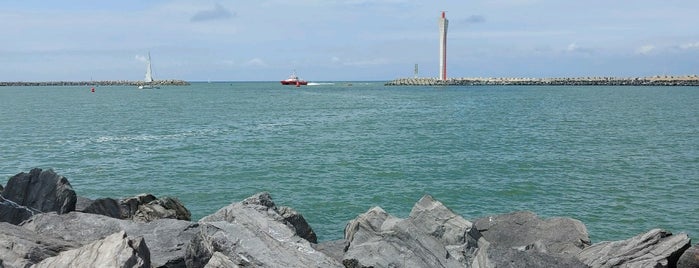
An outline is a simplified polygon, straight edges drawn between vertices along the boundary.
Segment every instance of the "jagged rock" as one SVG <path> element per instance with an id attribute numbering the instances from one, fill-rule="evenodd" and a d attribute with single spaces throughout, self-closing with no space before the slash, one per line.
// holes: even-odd
<path id="1" fill-rule="evenodd" d="M 137 211 L 133 216 L 134 221 L 149 222 L 158 219 L 166 218 L 190 221 L 191 219 L 191 213 L 177 198 L 167 197 L 157 199 L 139 206 Z"/>
<path id="2" fill-rule="evenodd" d="M 299 236 L 298 233 L 303 227 L 296 228 L 283 217 L 267 192 L 259 193 L 240 202 L 232 204 L 200 220 L 201 225 L 198 233 L 189 245 L 187 252 L 187 267 L 200 267 L 208 263 L 216 252 L 220 252 L 236 265 L 242 266 L 277 267 L 341 267 L 340 263 L 313 248 L 308 240 Z M 284 209 L 283 214 L 289 214 L 291 210 Z M 299 220 L 306 221 L 301 217 L 294 219 Z"/>
<path id="3" fill-rule="evenodd" d="M 148 203 L 157 199 L 154 195 L 150 194 L 141 194 L 136 196 L 122 199 L 120 202 L 121 210 L 122 216 L 121 214 L 121 219 L 131 219 L 137 213 L 140 206 Z"/>
<path id="4" fill-rule="evenodd" d="M 343 259 L 343 264 L 347 267 L 470 267 L 487 266 L 488 261 L 485 254 L 485 250 L 489 245 L 472 226 L 470 222 L 455 214 L 441 203 L 426 195 L 416 203 L 407 219 L 400 219 L 392 216 L 379 207 L 373 208 L 348 223 L 345 229 L 345 238 L 350 242 Z"/>
<path id="5" fill-rule="evenodd" d="M 76 201 L 76 207 L 75 211 L 84 212 L 85 209 L 95 201 L 91 199 L 86 197 L 81 196 L 77 196 Z"/>
<path id="6" fill-rule="evenodd" d="M 34 209 L 19 205 L 16 203 L 6 199 L 0 196 L 0 222 L 5 222 L 17 225 L 23 221 L 28 219 L 36 214 L 40 213 L 42 212 Z"/>
<path id="7" fill-rule="evenodd" d="M 226 256 L 223 254 L 219 252 L 214 252 L 214 253 L 209 261 L 204 267 L 205 268 L 236 268 L 241 267 L 237 265 Z"/>
<path id="8" fill-rule="evenodd" d="M 316 244 L 311 244 L 315 249 L 338 261 L 338 262 L 342 262 L 343 257 L 345 250 L 349 245 L 348 241 L 344 239 L 329 241 L 323 242 Z"/>
<path id="9" fill-rule="evenodd" d="M 135 267 L 151 268 L 151 266 L 149 250 L 143 238 L 128 238 L 124 231 L 120 231 L 105 238 L 88 244 L 80 248 L 62 252 L 57 256 L 48 258 L 33 266 L 34 268 L 71 267 Z"/>
<path id="10" fill-rule="evenodd" d="M 79 211 L 86 213 L 97 214 L 119 219 L 122 219 L 122 213 L 120 204 L 118 200 L 111 198 L 99 198 L 89 203 L 85 208 Z"/>
<path id="11" fill-rule="evenodd" d="M 3 192 L 3 197 L 8 200 L 12 201 L 21 206 L 25 206 L 43 212 L 56 212 L 60 214 L 67 213 L 75 210 L 77 196 L 66 178 L 57 174 L 52 170 L 43 170 L 36 168 L 27 173 L 20 173 L 10 178 Z"/>
<path id="12" fill-rule="evenodd" d="M 295 210 L 285 207 L 277 208 L 268 192 L 261 192 L 245 199 L 241 202 L 232 204 L 219 210 L 213 214 L 206 216 L 199 221 L 202 222 L 226 221 L 231 222 L 249 222 L 260 226 L 264 223 L 257 222 L 260 218 L 258 214 L 263 214 L 267 216 L 264 220 L 273 220 L 284 224 L 291 228 L 296 234 L 312 243 L 316 243 L 317 239 L 314 232 L 305 220 L 302 215 L 298 214 Z"/>
<path id="13" fill-rule="evenodd" d="M 689 248 L 682 254 L 677 263 L 677 268 L 699 268 L 699 244 L 698 244 L 691 247 Z"/>
<path id="14" fill-rule="evenodd" d="M 210 262 L 215 253 L 219 252 L 236 265 L 244 267 L 342 267 L 339 262 L 314 249 L 308 241 L 299 237 L 286 225 L 273 219 L 266 219 L 266 215 L 260 213 L 256 215 L 243 216 L 249 219 L 244 222 L 235 221 L 231 222 L 221 221 L 202 223 L 197 234 L 192 240 L 187 250 L 186 260 L 187 267 L 201 267 Z M 256 217 L 253 221 L 247 217 Z"/>
<path id="15" fill-rule="evenodd" d="M 87 213 L 103 215 L 120 219 L 130 219 L 141 222 L 149 222 L 158 219 L 166 218 L 184 220 L 188 221 L 191 220 L 191 213 L 177 198 L 167 197 L 158 199 L 153 194 L 142 194 L 120 200 L 110 198 L 103 198 L 87 201 L 80 201 L 85 203 L 81 204 L 82 209 L 78 210 Z"/>
<path id="16" fill-rule="evenodd" d="M 197 232 L 198 224 L 186 221 L 170 219 L 161 219 L 146 223 L 141 223 L 128 220 L 121 220 L 101 215 L 75 212 L 59 215 L 52 213 L 39 214 L 22 224 L 22 227 L 35 232 L 40 235 L 48 235 L 57 237 L 66 241 L 80 245 L 84 245 L 93 241 L 101 239 L 109 235 L 120 231 L 124 231 L 133 237 L 143 237 L 150 249 L 151 262 L 154 267 L 184 267 L 184 258 L 187 245 Z"/>
<path id="17" fill-rule="evenodd" d="M 312 243 L 317 243 L 317 236 L 313 230 L 302 215 L 292 208 L 284 206 L 279 206 L 277 212 L 283 217 L 284 221 L 292 225 L 295 229 L 297 235 L 307 240 Z"/>
<path id="18" fill-rule="evenodd" d="M 495 246 L 490 246 L 487 251 L 489 264 L 481 267 L 511 268 L 530 267 L 549 267 L 584 268 L 589 267 L 574 257 L 570 256 L 553 255 L 547 253 L 532 251 L 524 251 L 511 248 L 506 248 Z"/>
<path id="19" fill-rule="evenodd" d="M 0 259 L 5 267 L 28 267 L 50 257 L 56 256 L 59 252 L 74 248 L 75 245 L 48 235 L 40 235 L 21 227 L 0 221 Z"/>
<path id="20" fill-rule="evenodd" d="M 560 254 L 568 256 L 574 256 L 587 246 L 590 245 L 590 239 L 585 225 L 580 221 L 570 218 L 557 217 L 544 220 L 539 219 L 534 213 L 527 211 L 521 211 L 500 215 L 484 217 L 475 221 L 475 226 L 489 243 L 500 247 L 524 249 L 532 249 L 539 252 L 555 254 Z"/>
<path id="21" fill-rule="evenodd" d="M 592 267 L 614 267 L 618 266 L 631 267 L 675 267 L 680 256 L 690 245 L 690 240 L 686 234 L 682 233 L 675 235 L 660 229 L 653 229 L 646 233 L 635 236 L 626 240 L 618 241 L 597 243 L 583 250 L 578 254 L 578 258 L 584 263 Z"/>

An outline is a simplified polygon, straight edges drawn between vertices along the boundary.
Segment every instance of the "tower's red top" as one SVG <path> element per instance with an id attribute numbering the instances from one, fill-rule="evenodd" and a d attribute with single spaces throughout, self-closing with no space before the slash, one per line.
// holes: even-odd
<path id="1" fill-rule="evenodd" d="M 442 18 L 445 18 L 445 13 L 446 12 L 442 11 Z"/>

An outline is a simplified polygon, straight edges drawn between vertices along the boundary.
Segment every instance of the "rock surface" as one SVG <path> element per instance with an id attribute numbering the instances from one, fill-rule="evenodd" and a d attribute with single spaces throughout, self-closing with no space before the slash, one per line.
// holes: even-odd
<path id="1" fill-rule="evenodd" d="M 0 222 L 5 222 L 17 225 L 23 221 L 28 219 L 36 214 L 41 213 L 40 211 L 23 206 L 19 205 L 12 201 L 6 199 L 0 196 Z"/>
<path id="2" fill-rule="evenodd" d="M 341 267 L 341 264 L 334 259 L 314 249 L 309 241 L 298 235 L 300 227 L 295 227 L 281 215 L 268 193 L 263 192 L 221 209 L 215 213 L 201 219 L 199 231 L 190 244 L 187 250 L 187 267 L 201 267 L 212 261 L 217 252 L 227 257 L 222 261 L 229 261 L 238 266 L 267 267 Z M 221 255 L 214 261 L 219 264 Z M 302 217 L 294 219 L 302 220 Z"/>
<path id="3" fill-rule="evenodd" d="M 72 243 L 67 242 L 63 240 L 46 235 L 40 235 L 30 230 L 8 223 L 0 222 L 0 259 L 5 267 L 26 267 L 39 262 L 44 259 L 58 255 L 60 252 L 71 249 L 75 247 Z"/>
<path id="4" fill-rule="evenodd" d="M 638 235 L 629 239 L 621 241 L 605 242 L 597 243 L 585 249 L 578 254 L 578 258 L 584 263 L 592 267 L 615 267 L 619 266 L 630 267 L 667 267 L 674 266 L 684 250 L 690 247 L 690 240 L 687 235 L 682 233 L 675 235 L 660 229 L 653 229 L 646 233 Z"/>
<path id="5" fill-rule="evenodd" d="M 250 197 L 238 203 L 235 203 L 221 209 L 216 212 L 201 219 L 200 222 L 213 222 L 217 221 L 238 222 L 246 224 L 254 224 L 263 227 L 265 223 L 260 222 L 259 215 L 265 215 L 262 221 L 267 221 L 272 220 L 288 226 L 299 236 L 307 240 L 312 243 L 317 243 L 317 239 L 315 233 L 302 216 L 292 209 L 283 207 L 277 208 L 268 192 L 261 192 Z"/>
<path id="6" fill-rule="evenodd" d="M 172 198 L 158 198 L 148 193 L 124 199 L 103 198 L 92 200 L 76 196 L 67 180 L 50 170 L 33 169 L 30 173 L 16 174 L 4 190 L 18 202 L 0 196 L 0 222 L 0 241 L 0 268 L 19 267 L 91 266 L 108 267 L 375 267 L 585 267 L 698 267 L 699 249 L 692 247 L 686 234 L 673 235 L 658 228 L 626 240 L 591 245 L 584 225 L 577 220 L 566 218 L 539 219 L 535 214 L 526 211 L 486 217 L 471 223 L 428 195 L 418 200 L 406 219 L 396 218 L 376 206 L 345 225 L 345 239 L 317 244 L 317 236 L 301 214 L 289 207 L 276 206 L 269 194 L 264 192 L 225 207 L 195 223 L 189 221 L 190 213 L 179 200 Z M 70 212 L 72 207 L 84 212 Z"/>
<path id="7" fill-rule="evenodd" d="M 696 244 L 688 249 L 683 253 L 679 259 L 677 264 L 677 268 L 699 268 L 699 244 Z"/>
<path id="8" fill-rule="evenodd" d="M 95 241 L 80 248 L 61 252 L 58 256 L 47 258 L 32 267 L 37 268 L 70 267 L 83 267 L 87 268 L 96 267 L 118 267 L 151 268 L 149 249 L 142 238 L 128 238 L 124 232 L 120 231 L 101 240 Z"/>
<path id="9" fill-rule="evenodd" d="M 10 178 L 7 183 L 2 196 L 7 200 L 11 201 L 20 206 L 28 207 L 31 210 L 43 212 L 56 212 L 60 214 L 67 213 L 75 210 L 76 202 L 77 198 L 75 192 L 66 178 L 57 174 L 52 170 L 44 170 L 36 168 L 27 173 L 20 173 Z M 6 222 L 20 222 L 25 219 L 19 218 L 9 220 Z M 16 216 L 24 216 L 22 213 Z"/>
<path id="10" fill-rule="evenodd" d="M 589 267 L 574 257 L 563 256 L 533 251 L 525 251 L 509 248 L 504 248 L 496 246 L 492 246 L 487 249 L 488 264 L 484 266 L 479 266 L 482 268 L 488 268 L 495 267 L 500 268 L 543 267 L 587 268 L 585 267 Z"/>
<path id="11" fill-rule="evenodd" d="M 488 247 L 488 242 L 482 239 L 478 231 L 472 228 L 472 223 L 455 214 L 428 195 L 417 202 L 407 219 L 397 218 L 387 213 L 379 207 L 373 208 L 348 223 L 345 229 L 345 239 L 350 243 L 343 257 L 343 266 L 348 267 L 477 267 L 488 264 L 484 249 Z"/>
<path id="12" fill-rule="evenodd" d="M 538 218 L 534 213 L 526 211 L 505 214 L 485 217 L 475 221 L 475 225 L 478 230 L 485 238 L 489 242 L 500 247 L 512 248 L 516 248 L 524 250 L 532 249 L 539 252 L 555 254 L 560 254 L 568 256 L 575 256 L 585 247 L 590 245 L 590 239 L 585 225 L 576 219 L 557 217 L 544 220 Z"/>
<path id="13" fill-rule="evenodd" d="M 130 237 L 143 237 L 150 249 L 151 262 L 154 267 L 184 267 L 185 248 L 197 232 L 198 224 L 192 222 L 170 219 L 161 219 L 146 223 L 135 222 L 128 220 L 121 220 L 101 215 L 74 212 L 69 214 L 58 215 L 54 213 L 46 213 L 35 216 L 21 226 L 40 235 L 54 236 L 68 242 L 81 246 L 120 231 L 125 231 Z"/>
<path id="14" fill-rule="evenodd" d="M 209 261 L 204 267 L 205 268 L 235 268 L 240 267 L 223 254 L 219 252 L 215 252 Z"/>
<path id="15" fill-rule="evenodd" d="M 122 199 L 120 200 L 112 198 L 102 198 L 94 200 L 85 199 L 81 199 L 79 211 L 87 213 L 103 215 L 119 219 L 129 219 L 140 222 L 149 222 L 154 220 L 167 218 L 172 219 L 187 220 L 191 220 L 191 212 L 176 198 L 169 197 L 157 198 L 151 194 L 141 194 L 136 196 Z"/>

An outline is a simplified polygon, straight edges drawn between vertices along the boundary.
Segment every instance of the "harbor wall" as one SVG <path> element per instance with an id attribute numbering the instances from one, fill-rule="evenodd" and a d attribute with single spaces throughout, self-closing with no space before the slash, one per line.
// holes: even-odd
<path id="1" fill-rule="evenodd" d="M 629 78 L 607 77 L 589 77 L 567 78 L 466 78 L 451 78 L 446 80 L 442 80 L 437 78 L 400 78 L 385 83 L 386 86 L 458 86 L 481 85 L 541 85 L 564 86 L 699 86 L 699 76 L 694 75 L 688 76 L 663 76 L 641 77 Z"/>
<path id="2" fill-rule="evenodd" d="M 21 81 L 13 82 L 0 82 L 0 86 L 137 86 L 146 85 L 169 86 L 186 86 L 191 84 L 187 81 L 181 80 L 158 80 L 151 82 L 140 81 L 120 80 L 104 80 L 102 81 L 56 81 L 34 82 L 25 82 Z"/>

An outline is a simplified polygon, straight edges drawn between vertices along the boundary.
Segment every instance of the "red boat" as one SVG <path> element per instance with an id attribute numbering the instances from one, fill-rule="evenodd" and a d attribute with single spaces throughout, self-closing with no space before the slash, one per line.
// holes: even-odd
<path id="1" fill-rule="evenodd" d="M 281 81 L 281 84 L 284 85 L 294 85 L 298 87 L 302 85 L 307 85 L 308 83 L 309 82 L 299 79 L 295 72 L 293 74 L 289 76 L 290 77 L 286 79 Z"/>

